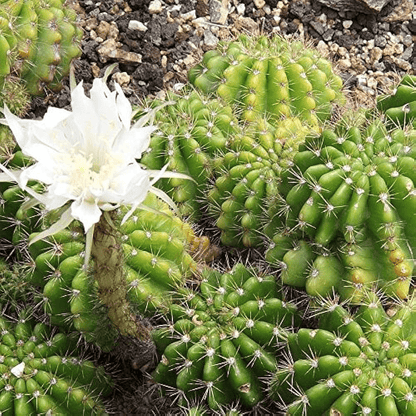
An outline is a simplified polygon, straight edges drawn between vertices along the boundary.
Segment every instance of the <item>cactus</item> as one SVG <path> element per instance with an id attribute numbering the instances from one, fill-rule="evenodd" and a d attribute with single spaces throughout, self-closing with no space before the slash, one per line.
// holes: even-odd
<path id="1" fill-rule="evenodd" d="M 301 287 L 306 286 L 308 294 L 326 296 L 336 287 L 345 298 L 353 297 L 357 301 L 362 287 L 378 284 L 388 293 L 404 299 L 408 295 L 414 266 L 413 262 L 416 243 L 414 232 L 415 222 L 415 209 L 414 173 L 416 168 L 414 141 L 416 131 L 409 129 L 399 129 L 387 130 L 378 118 L 357 126 L 354 120 L 351 124 L 342 122 L 333 130 L 325 130 L 319 137 L 310 137 L 302 144 L 293 160 L 294 165 L 286 172 L 281 188 L 282 197 L 279 204 L 273 208 L 276 214 L 265 228 L 267 235 L 276 232 L 266 258 L 283 269 L 285 283 Z M 293 244 L 295 239 L 302 242 Z"/>
<path id="2" fill-rule="evenodd" d="M 178 290 L 178 298 L 165 314 L 172 322 L 153 331 L 153 337 L 159 353 L 163 354 L 160 362 L 153 373 L 153 378 L 161 384 L 175 388 L 190 401 L 200 397 L 205 398 L 210 409 L 217 410 L 234 400 L 238 400 L 244 407 L 251 408 L 263 399 L 261 378 L 277 368 L 277 360 L 274 354 L 281 328 L 295 324 L 297 320 L 297 309 L 295 305 L 281 300 L 281 294 L 273 276 L 260 274 L 256 269 L 246 267 L 239 262 L 230 272 L 222 274 L 217 270 L 205 269 L 202 273 L 203 280 L 200 286 L 200 294 L 185 288 Z"/>
<path id="3" fill-rule="evenodd" d="M 77 346 L 76 340 L 61 333 L 52 333 L 44 323 L 35 323 L 21 313 L 19 321 L 14 323 L 0 316 L 0 369 L 1 373 L 0 412 L 6 414 L 25 416 L 30 414 L 69 415 L 107 415 L 99 398 L 111 392 L 111 381 L 105 374 L 103 367 L 95 367 L 94 363 L 86 359 L 80 359 L 75 353 Z"/>
<path id="4" fill-rule="evenodd" d="M 33 262 L 32 271 L 28 277 L 29 281 L 43 291 L 45 311 L 50 315 L 52 324 L 65 328 L 73 327 L 82 332 L 87 340 L 95 342 L 104 349 L 110 349 L 116 335 L 106 314 L 123 335 L 135 331 L 129 327 L 133 311 L 152 314 L 168 302 L 172 292 L 197 270 L 197 264 L 188 252 L 202 239 L 203 244 L 207 244 L 206 240 L 195 236 L 190 226 L 175 216 L 167 205 L 152 194 L 148 194 L 144 209 L 137 209 L 123 225 L 119 225 L 126 211 L 121 209 L 113 220 L 109 235 L 115 234 L 114 247 L 122 257 L 122 263 L 118 265 L 120 276 L 113 273 L 108 277 L 105 272 L 110 265 L 111 259 L 109 248 L 104 247 L 102 231 L 97 231 L 95 238 L 98 246 L 93 253 L 95 260 L 91 263 L 92 271 L 84 269 L 85 238 L 82 227 L 76 221 L 67 228 L 45 239 L 37 241 L 29 247 Z M 48 216 L 45 220 L 53 223 L 55 219 Z M 104 311 L 104 304 L 109 309 Z M 28 238 L 36 237 L 35 233 Z"/>
<path id="5" fill-rule="evenodd" d="M 220 42 L 217 49 L 206 52 L 201 62 L 190 70 L 188 76 L 191 83 L 206 93 L 215 93 L 229 103 L 236 103 L 240 109 L 242 120 L 254 121 L 260 116 L 265 115 L 272 120 L 278 121 L 287 117 L 296 116 L 311 126 L 317 126 L 319 122 L 331 117 L 333 103 L 344 103 L 345 99 L 341 92 L 342 84 L 341 78 L 334 74 L 330 62 L 319 55 L 317 51 L 308 47 L 300 41 L 291 41 L 278 36 L 269 39 L 265 36 L 255 37 L 241 35 L 232 42 Z"/>
<path id="6" fill-rule="evenodd" d="M 82 36 L 82 30 L 76 25 L 76 12 L 65 6 L 63 0 L 7 0 L 2 2 L 0 13 L 0 88 L 10 74 L 21 79 L 31 95 L 43 95 L 45 85 L 52 89 L 60 89 L 62 79 L 68 74 L 71 61 L 81 55 L 80 43 Z"/>
<path id="7" fill-rule="evenodd" d="M 238 130 L 238 124 L 231 107 L 226 105 L 218 99 L 209 99 L 202 94 L 192 89 L 186 88 L 184 92 L 177 94 L 170 93 L 166 102 L 171 104 L 163 107 L 158 110 L 155 117 L 155 124 L 158 128 L 157 132 L 152 135 L 150 145 L 146 153 L 142 156 L 141 163 L 152 169 L 161 169 L 168 164 L 168 170 L 179 172 L 190 176 L 193 180 L 180 178 L 162 179 L 156 185 L 167 193 L 176 203 L 181 214 L 196 219 L 201 215 L 201 204 L 207 184 L 212 175 L 212 161 L 215 155 L 226 151 L 228 145 L 234 136 L 234 132 Z M 164 103 L 155 100 L 144 104 L 143 112 Z"/>
<path id="8" fill-rule="evenodd" d="M 221 239 L 223 244 L 233 246 L 259 247 L 263 241 L 263 233 L 262 226 L 267 220 L 267 207 L 273 204 L 279 193 L 279 186 L 282 172 L 289 167 L 299 144 L 310 131 L 296 118 L 288 118 L 280 123 L 276 129 L 267 120 L 259 118 L 258 122 L 246 123 L 242 132 L 228 145 L 228 151 L 215 159 L 215 171 L 216 179 L 208 194 L 208 213 L 216 219 L 216 226 L 222 230 Z"/>
<path id="9" fill-rule="evenodd" d="M 353 312 L 336 299 L 322 299 L 315 313 L 320 317 L 317 329 L 301 328 L 297 333 L 289 335 L 287 341 L 287 362 L 278 369 L 271 379 L 269 389 L 271 396 L 277 400 L 284 400 L 285 415 L 378 415 L 382 416 L 399 415 L 414 415 L 416 411 L 416 397 L 414 393 L 416 374 L 416 335 L 415 331 L 416 313 L 416 300 L 414 296 L 407 302 L 397 302 L 394 307 L 386 312 L 382 301 L 375 292 L 369 291 L 365 295 L 361 304 L 357 311 Z"/>
<path id="10" fill-rule="evenodd" d="M 395 89 L 393 90 L 392 94 L 382 95 L 377 98 L 377 109 L 385 113 L 388 122 L 393 125 L 404 127 L 411 124 L 416 129 L 416 76 L 407 74 L 402 79 Z"/>

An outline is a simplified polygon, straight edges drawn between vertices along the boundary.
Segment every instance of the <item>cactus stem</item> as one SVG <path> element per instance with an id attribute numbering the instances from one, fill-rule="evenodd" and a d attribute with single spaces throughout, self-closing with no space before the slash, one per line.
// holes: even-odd
<path id="1" fill-rule="evenodd" d="M 137 337 L 140 339 L 149 339 L 149 330 L 140 324 L 132 313 L 127 298 L 127 288 L 125 280 L 123 263 L 124 259 L 124 255 L 119 242 L 121 235 L 110 223 L 104 214 L 95 226 L 93 243 L 91 252 L 95 262 L 95 277 L 99 286 L 99 297 L 108 308 L 108 315 L 110 319 L 120 331 L 122 335 L 128 335 Z M 111 212 L 110 218 L 115 213 Z"/>

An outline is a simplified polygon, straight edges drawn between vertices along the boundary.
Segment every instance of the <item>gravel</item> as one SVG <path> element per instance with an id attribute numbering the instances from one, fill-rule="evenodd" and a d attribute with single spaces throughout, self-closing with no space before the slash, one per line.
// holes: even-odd
<path id="1" fill-rule="evenodd" d="M 90 0 L 72 0 L 73 7 L 77 10 L 84 35 L 82 43 L 83 55 L 75 64 L 77 82 L 83 80 L 86 90 L 90 87 L 94 78 L 103 75 L 106 68 L 115 62 L 119 63 L 111 78 L 119 83 L 133 104 L 138 104 L 144 98 L 150 96 L 164 97 L 164 91 L 187 81 L 186 71 L 201 60 L 202 53 L 215 47 L 220 40 L 230 39 L 242 32 L 247 33 L 279 34 L 287 36 L 296 36 L 311 42 L 334 62 L 348 89 L 360 105 L 373 105 L 376 94 L 385 93 L 406 73 L 416 74 L 416 7 L 413 0 L 393 0 L 380 2 L 386 4 L 378 11 L 364 14 L 361 6 L 351 10 L 345 7 L 346 1 L 301 0 L 108 0 L 99 2 Z M 161 398 L 156 387 L 146 377 L 142 367 L 136 365 L 138 350 L 127 346 L 118 370 L 122 375 L 111 403 L 116 415 L 153 415 L 184 414 L 167 398 Z M 29 117 L 42 117 L 48 105 L 69 107 L 69 88 L 67 83 L 60 93 L 34 99 Z M 277 414 L 275 408 L 271 407 L 256 414 Z M 356 4 L 371 3 L 363 0 L 355 0 Z"/>

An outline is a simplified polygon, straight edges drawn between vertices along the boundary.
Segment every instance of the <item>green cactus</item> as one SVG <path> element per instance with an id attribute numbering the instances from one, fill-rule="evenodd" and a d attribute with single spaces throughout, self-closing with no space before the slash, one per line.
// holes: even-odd
<path id="1" fill-rule="evenodd" d="M 414 75 L 406 74 L 402 79 L 395 89 L 393 90 L 392 94 L 382 95 L 377 98 L 377 109 L 385 113 L 388 122 L 393 125 L 404 127 L 407 125 L 413 125 L 413 128 L 416 128 L 416 76 Z"/>
<path id="2" fill-rule="evenodd" d="M 397 302 L 394 307 L 386 312 L 380 299 L 375 292 L 368 291 L 356 313 L 339 303 L 337 299 L 323 299 L 315 314 L 320 317 L 317 329 L 300 329 L 297 333 L 289 335 L 287 341 L 287 362 L 276 371 L 271 380 L 269 391 L 273 398 L 284 401 L 283 407 L 286 415 L 378 415 L 382 416 L 401 415 L 414 415 L 416 411 L 416 397 L 414 393 L 416 376 L 416 300 L 414 296 L 407 302 Z"/>
<path id="3" fill-rule="evenodd" d="M 208 182 L 212 175 L 213 168 L 212 163 L 215 155 L 225 152 L 236 131 L 240 129 L 231 107 L 224 104 L 221 100 L 209 98 L 188 87 L 184 92 L 177 94 L 169 93 L 166 102 L 172 104 L 163 106 L 164 103 L 157 100 L 151 101 L 144 105 L 149 109 L 162 105 L 160 109 L 156 112 L 154 124 L 158 127 L 158 131 L 152 135 L 150 145 L 140 162 L 151 169 L 161 170 L 167 164 L 170 171 L 178 172 L 190 176 L 193 180 L 180 178 L 162 179 L 157 182 L 156 186 L 167 192 L 177 205 L 181 214 L 197 219 L 201 213 L 201 205 Z M 139 114 L 146 111 L 145 107 Z"/>
<path id="4" fill-rule="evenodd" d="M 203 246 L 207 245 L 207 240 L 196 236 L 190 226 L 175 216 L 170 208 L 153 194 L 149 194 L 144 204 L 146 209 L 137 209 L 123 225 L 119 225 L 127 209 L 120 210 L 115 216 L 107 234 L 101 230 L 97 230 L 94 239 L 92 270 L 84 270 L 85 238 L 82 227 L 75 221 L 68 228 L 28 246 L 34 263 L 28 280 L 43 291 L 45 311 L 50 315 L 52 324 L 65 328 L 74 328 L 82 332 L 88 341 L 93 341 L 105 349 L 110 349 L 116 336 L 112 322 L 122 334 L 137 335 L 137 326 L 131 327 L 135 320 L 133 312 L 152 314 L 168 302 L 172 292 L 197 270 L 197 264 L 190 254 L 201 241 Z M 117 272 L 108 273 L 112 266 L 116 267 Z M 117 255 L 113 258 L 110 254 L 113 247 Z M 45 221 L 54 222 L 54 218 L 47 217 Z M 108 234 L 111 241 L 103 239 Z M 36 237 L 36 232 L 28 238 Z M 122 263 L 113 264 L 116 260 Z"/>
<path id="5" fill-rule="evenodd" d="M 54 89 L 60 88 L 62 79 L 68 74 L 71 61 L 81 55 L 80 43 L 82 36 L 82 31 L 76 23 L 76 15 L 75 11 L 65 6 L 65 0 L 3 0 L 0 12 L 0 88 L 10 74 L 23 80 L 28 92 L 32 95 L 43 95 L 45 86 Z"/>
<path id="6" fill-rule="evenodd" d="M 75 353 L 77 346 L 76 340 L 61 333 L 52 333 L 44 323 L 35 323 L 22 314 L 19 321 L 14 323 L 0 316 L 0 370 L 1 374 L 0 389 L 0 413 L 9 415 L 24 416 L 33 414 L 64 415 L 107 415 L 100 398 L 110 393 L 112 388 L 110 380 L 105 374 L 103 367 L 95 367 L 94 363 L 88 360 L 79 358 Z"/>
<path id="7" fill-rule="evenodd" d="M 266 115 L 273 120 L 278 121 L 287 117 L 296 116 L 312 126 L 317 126 L 320 122 L 331 117 L 333 104 L 338 103 L 342 104 L 346 101 L 341 91 L 342 79 L 334 73 L 330 62 L 319 55 L 317 51 L 308 47 L 302 42 L 289 40 L 279 36 L 269 38 L 265 36 L 253 37 L 241 34 L 234 42 L 220 42 L 217 49 L 206 52 L 201 62 L 189 71 L 188 77 L 191 83 L 206 93 L 215 93 L 229 103 L 236 103 L 240 109 L 242 120 L 254 121 L 260 116 Z"/>
<path id="8" fill-rule="evenodd" d="M 416 245 L 414 230 L 416 224 L 414 183 L 416 162 L 415 144 L 416 131 L 409 129 L 399 129 L 387 130 L 379 118 L 357 125 L 355 120 L 339 124 L 334 130 L 326 130 L 317 137 L 308 137 L 293 159 L 294 165 L 286 172 L 281 189 L 283 196 L 273 209 L 276 213 L 265 228 L 267 234 L 276 233 L 266 257 L 283 269 L 283 278 L 286 283 L 301 287 L 306 286 L 308 294 L 324 296 L 330 294 L 333 288 L 338 288 L 344 298 L 352 297 L 357 301 L 362 287 L 377 284 L 383 287 L 386 293 L 405 299 L 408 295 L 414 264 L 414 252 Z M 328 270 L 333 270 L 328 277 Z"/>
<path id="9" fill-rule="evenodd" d="M 298 147 L 310 130 L 304 126 L 298 118 L 288 118 L 280 122 L 276 129 L 267 120 L 259 118 L 258 122 L 246 123 L 241 133 L 229 144 L 227 152 L 215 159 L 215 175 L 216 179 L 208 194 L 208 213 L 216 219 L 216 226 L 221 229 L 221 240 L 223 244 L 233 246 L 259 247 L 263 242 L 263 225 L 267 220 L 267 207 L 273 204 L 279 193 L 279 187 L 281 180 L 281 173 L 291 165 L 291 161 Z"/>
<path id="10" fill-rule="evenodd" d="M 256 269 L 248 268 L 239 262 L 230 272 L 223 274 L 213 269 L 205 269 L 202 274 L 203 279 L 198 293 L 186 289 L 178 290 L 178 298 L 165 314 L 170 323 L 153 331 L 153 337 L 159 353 L 163 354 L 160 362 L 153 373 L 153 379 L 164 385 L 174 387 L 190 401 L 203 397 L 211 409 L 216 410 L 237 399 L 244 407 L 252 407 L 263 399 L 261 378 L 277 368 L 277 360 L 274 353 L 282 327 L 294 325 L 297 321 L 297 309 L 295 305 L 282 300 L 280 291 L 273 276 L 259 274 Z"/>

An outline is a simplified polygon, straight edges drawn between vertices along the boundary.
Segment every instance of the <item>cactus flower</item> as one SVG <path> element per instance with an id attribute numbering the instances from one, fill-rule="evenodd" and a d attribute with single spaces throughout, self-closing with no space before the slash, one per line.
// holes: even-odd
<path id="1" fill-rule="evenodd" d="M 24 120 L 12 114 L 6 105 L 3 110 L 5 118 L 0 121 L 10 127 L 23 153 L 34 159 L 35 163 L 22 169 L 13 171 L 1 165 L 0 181 L 14 181 L 34 198 L 27 204 L 32 205 L 42 203 L 47 210 L 62 208 L 61 218 L 47 230 L 37 236 L 36 241 L 67 227 L 74 220 L 78 220 L 82 223 L 87 235 L 87 240 L 91 243 L 95 225 L 100 219 L 103 212 L 115 209 L 122 205 L 131 206 L 131 210 L 127 212 L 125 219 L 143 202 L 149 192 L 153 192 L 170 202 L 168 197 L 152 186 L 161 177 L 169 177 L 181 175 L 165 171 L 166 167 L 159 171 L 146 170 L 138 161 L 149 145 L 151 133 L 157 128 L 151 125 L 144 126 L 152 119 L 153 114 L 149 113 L 131 125 L 132 108 L 119 85 L 115 83 L 115 91 L 111 92 L 105 83 L 112 67 L 110 67 L 104 77 L 95 79 L 88 98 L 85 94 L 82 82 L 76 85 L 73 77 L 71 87 L 72 111 L 50 107 L 42 120 Z M 36 180 L 46 184 L 46 191 L 42 194 L 36 193 L 27 186 L 28 180 Z"/>

